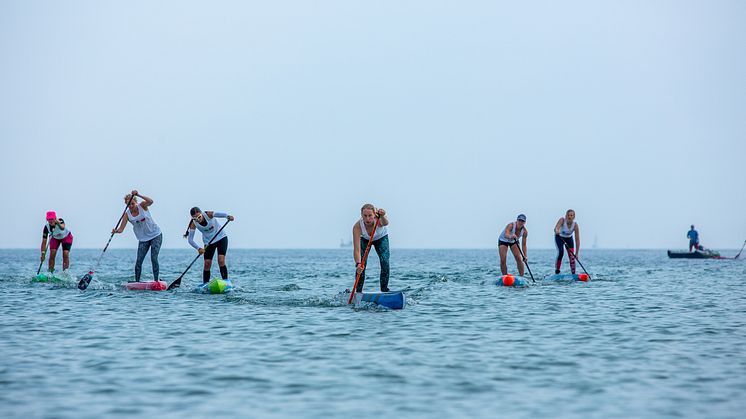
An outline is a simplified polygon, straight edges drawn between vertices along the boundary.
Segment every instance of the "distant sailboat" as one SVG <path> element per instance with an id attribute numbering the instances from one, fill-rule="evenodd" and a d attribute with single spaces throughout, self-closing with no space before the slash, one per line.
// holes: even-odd
<path id="1" fill-rule="evenodd" d="M 345 242 L 343 238 L 342 240 L 341 238 L 339 247 L 342 248 L 349 248 L 353 247 L 352 241 Z"/>
<path id="2" fill-rule="evenodd" d="M 594 236 L 594 241 L 592 247 L 593 249 L 597 249 L 598 248 L 598 244 L 597 235 Z"/>

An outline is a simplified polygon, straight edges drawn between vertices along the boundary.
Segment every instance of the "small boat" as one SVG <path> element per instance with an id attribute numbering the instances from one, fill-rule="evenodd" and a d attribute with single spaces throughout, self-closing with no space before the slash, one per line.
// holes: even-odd
<path id="1" fill-rule="evenodd" d="M 580 274 L 555 274 L 548 276 L 543 279 L 546 281 L 582 281 L 587 282 L 590 276 L 584 273 Z"/>
<path id="2" fill-rule="evenodd" d="M 123 284 L 123 288 L 127 290 L 148 291 L 165 291 L 169 285 L 164 281 L 142 281 L 140 282 L 130 282 Z"/>
<path id="3" fill-rule="evenodd" d="M 720 254 L 717 252 L 709 250 L 701 251 L 698 250 L 693 252 L 683 251 L 674 251 L 668 250 L 667 253 L 669 258 L 675 258 L 698 259 L 715 259 L 720 258 Z"/>
<path id="4" fill-rule="evenodd" d="M 370 303 L 396 310 L 405 308 L 406 302 L 406 298 L 402 291 L 391 291 L 387 292 L 368 292 L 356 293 L 354 298 L 356 306 L 362 302 Z"/>
<path id="5" fill-rule="evenodd" d="M 232 282 L 228 279 L 229 280 L 217 279 L 212 279 L 211 281 L 202 284 L 198 286 L 195 290 L 195 292 L 203 293 L 208 294 L 222 294 L 230 292 L 233 288 Z"/>
<path id="6" fill-rule="evenodd" d="M 506 274 L 508 275 L 503 275 L 496 280 L 495 285 L 501 286 L 505 286 L 522 287 L 528 286 L 528 280 L 524 277 L 516 275 Z"/>

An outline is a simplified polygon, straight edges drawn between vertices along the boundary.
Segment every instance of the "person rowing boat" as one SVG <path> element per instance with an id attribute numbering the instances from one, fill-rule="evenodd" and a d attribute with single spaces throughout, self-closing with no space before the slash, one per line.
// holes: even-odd
<path id="1" fill-rule="evenodd" d="M 694 251 L 700 250 L 699 239 L 699 235 L 693 224 L 690 229 L 687 233 L 687 237 L 689 240 L 689 252 L 692 252 L 692 249 L 696 250 Z"/>

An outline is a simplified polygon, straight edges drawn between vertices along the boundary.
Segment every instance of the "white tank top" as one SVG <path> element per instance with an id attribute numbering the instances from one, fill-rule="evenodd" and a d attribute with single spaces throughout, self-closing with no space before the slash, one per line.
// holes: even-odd
<path id="1" fill-rule="evenodd" d="M 50 235 L 54 238 L 58 240 L 62 240 L 70 234 L 70 231 L 69 231 L 66 226 L 63 230 L 57 225 L 56 225 L 51 229 L 51 231 Z M 48 233 L 50 231 L 50 227 L 48 223 L 47 222 L 46 228 Z"/>
<path id="2" fill-rule="evenodd" d="M 563 218 L 563 222 L 560 226 L 559 236 L 561 237 L 568 238 L 572 237 L 575 228 L 576 222 L 574 220 L 572 226 L 568 226 L 566 218 Z"/>
<path id="3" fill-rule="evenodd" d="M 203 242 L 205 246 L 212 241 L 213 244 L 217 242 L 228 235 L 222 230 L 216 238 L 215 234 L 220 230 L 221 226 L 214 217 L 210 218 L 203 212 L 201 212 L 202 215 L 207 222 L 207 225 L 204 226 L 199 223 L 195 221 L 193 223 L 197 229 L 202 233 Z M 213 236 L 215 239 L 213 241 Z"/>
<path id="4" fill-rule="evenodd" d="M 134 232 L 137 239 L 141 242 L 150 241 L 162 233 L 159 227 L 154 221 L 149 211 L 145 210 L 138 204 L 137 204 L 139 212 L 137 217 L 133 216 L 128 207 L 126 211 L 129 223 L 132 223 Z"/>
<path id="5" fill-rule="evenodd" d="M 380 224 L 380 221 L 374 235 L 373 242 L 381 238 L 382 238 L 388 234 L 387 227 Z M 361 217 L 359 222 L 361 229 L 361 236 L 365 239 L 370 241 L 371 239 L 369 234 Z"/>
<path id="6" fill-rule="evenodd" d="M 502 241 L 508 243 L 514 243 L 517 241 L 514 239 L 507 239 L 505 235 L 505 231 L 503 229 L 499 237 L 499 241 Z M 517 222 L 513 222 L 512 233 L 512 234 L 516 234 L 516 232 Z M 521 231 L 520 237 L 526 236 L 525 235 L 525 231 L 526 233 L 525 226 Z"/>

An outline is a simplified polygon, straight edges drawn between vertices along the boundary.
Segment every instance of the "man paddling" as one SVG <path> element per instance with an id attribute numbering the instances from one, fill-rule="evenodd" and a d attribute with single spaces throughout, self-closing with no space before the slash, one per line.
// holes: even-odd
<path id="1" fill-rule="evenodd" d="M 353 254 L 356 265 L 356 274 L 360 274 L 356 292 L 362 292 L 365 276 L 365 268 L 367 261 L 362 260 L 361 249 L 366 249 L 370 240 L 379 257 L 381 270 L 380 277 L 380 288 L 382 292 L 388 292 L 389 272 L 389 244 L 387 227 L 389 223 L 385 210 L 381 208 L 377 209 L 371 204 L 364 204 L 361 209 L 361 218 L 354 224 L 352 234 L 353 244 L 354 250 Z M 381 217 L 377 228 L 375 226 L 377 217 Z M 373 231 L 375 227 L 375 234 Z"/>
<path id="2" fill-rule="evenodd" d="M 689 230 L 687 234 L 687 238 L 689 239 L 689 252 L 692 252 L 693 247 L 696 252 L 696 250 L 700 250 L 699 247 L 699 236 L 697 230 L 695 230 L 695 226 L 691 224 L 691 229 Z"/>
<path id="3" fill-rule="evenodd" d="M 527 217 L 523 214 L 519 214 L 515 222 L 508 223 L 501 233 L 498 240 L 501 272 L 504 275 L 508 274 L 507 263 L 507 252 L 509 247 L 515 258 L 520 277 L 524 275 L 524 262 L 527 262 L 527 240 L 528 232 L 525 226 Z M 521 257 L 521 252 L 518 246 L 522 244 L 523 255 L 526 257 Z M 521 244 L 517 241 L 522 237 Z"/>

